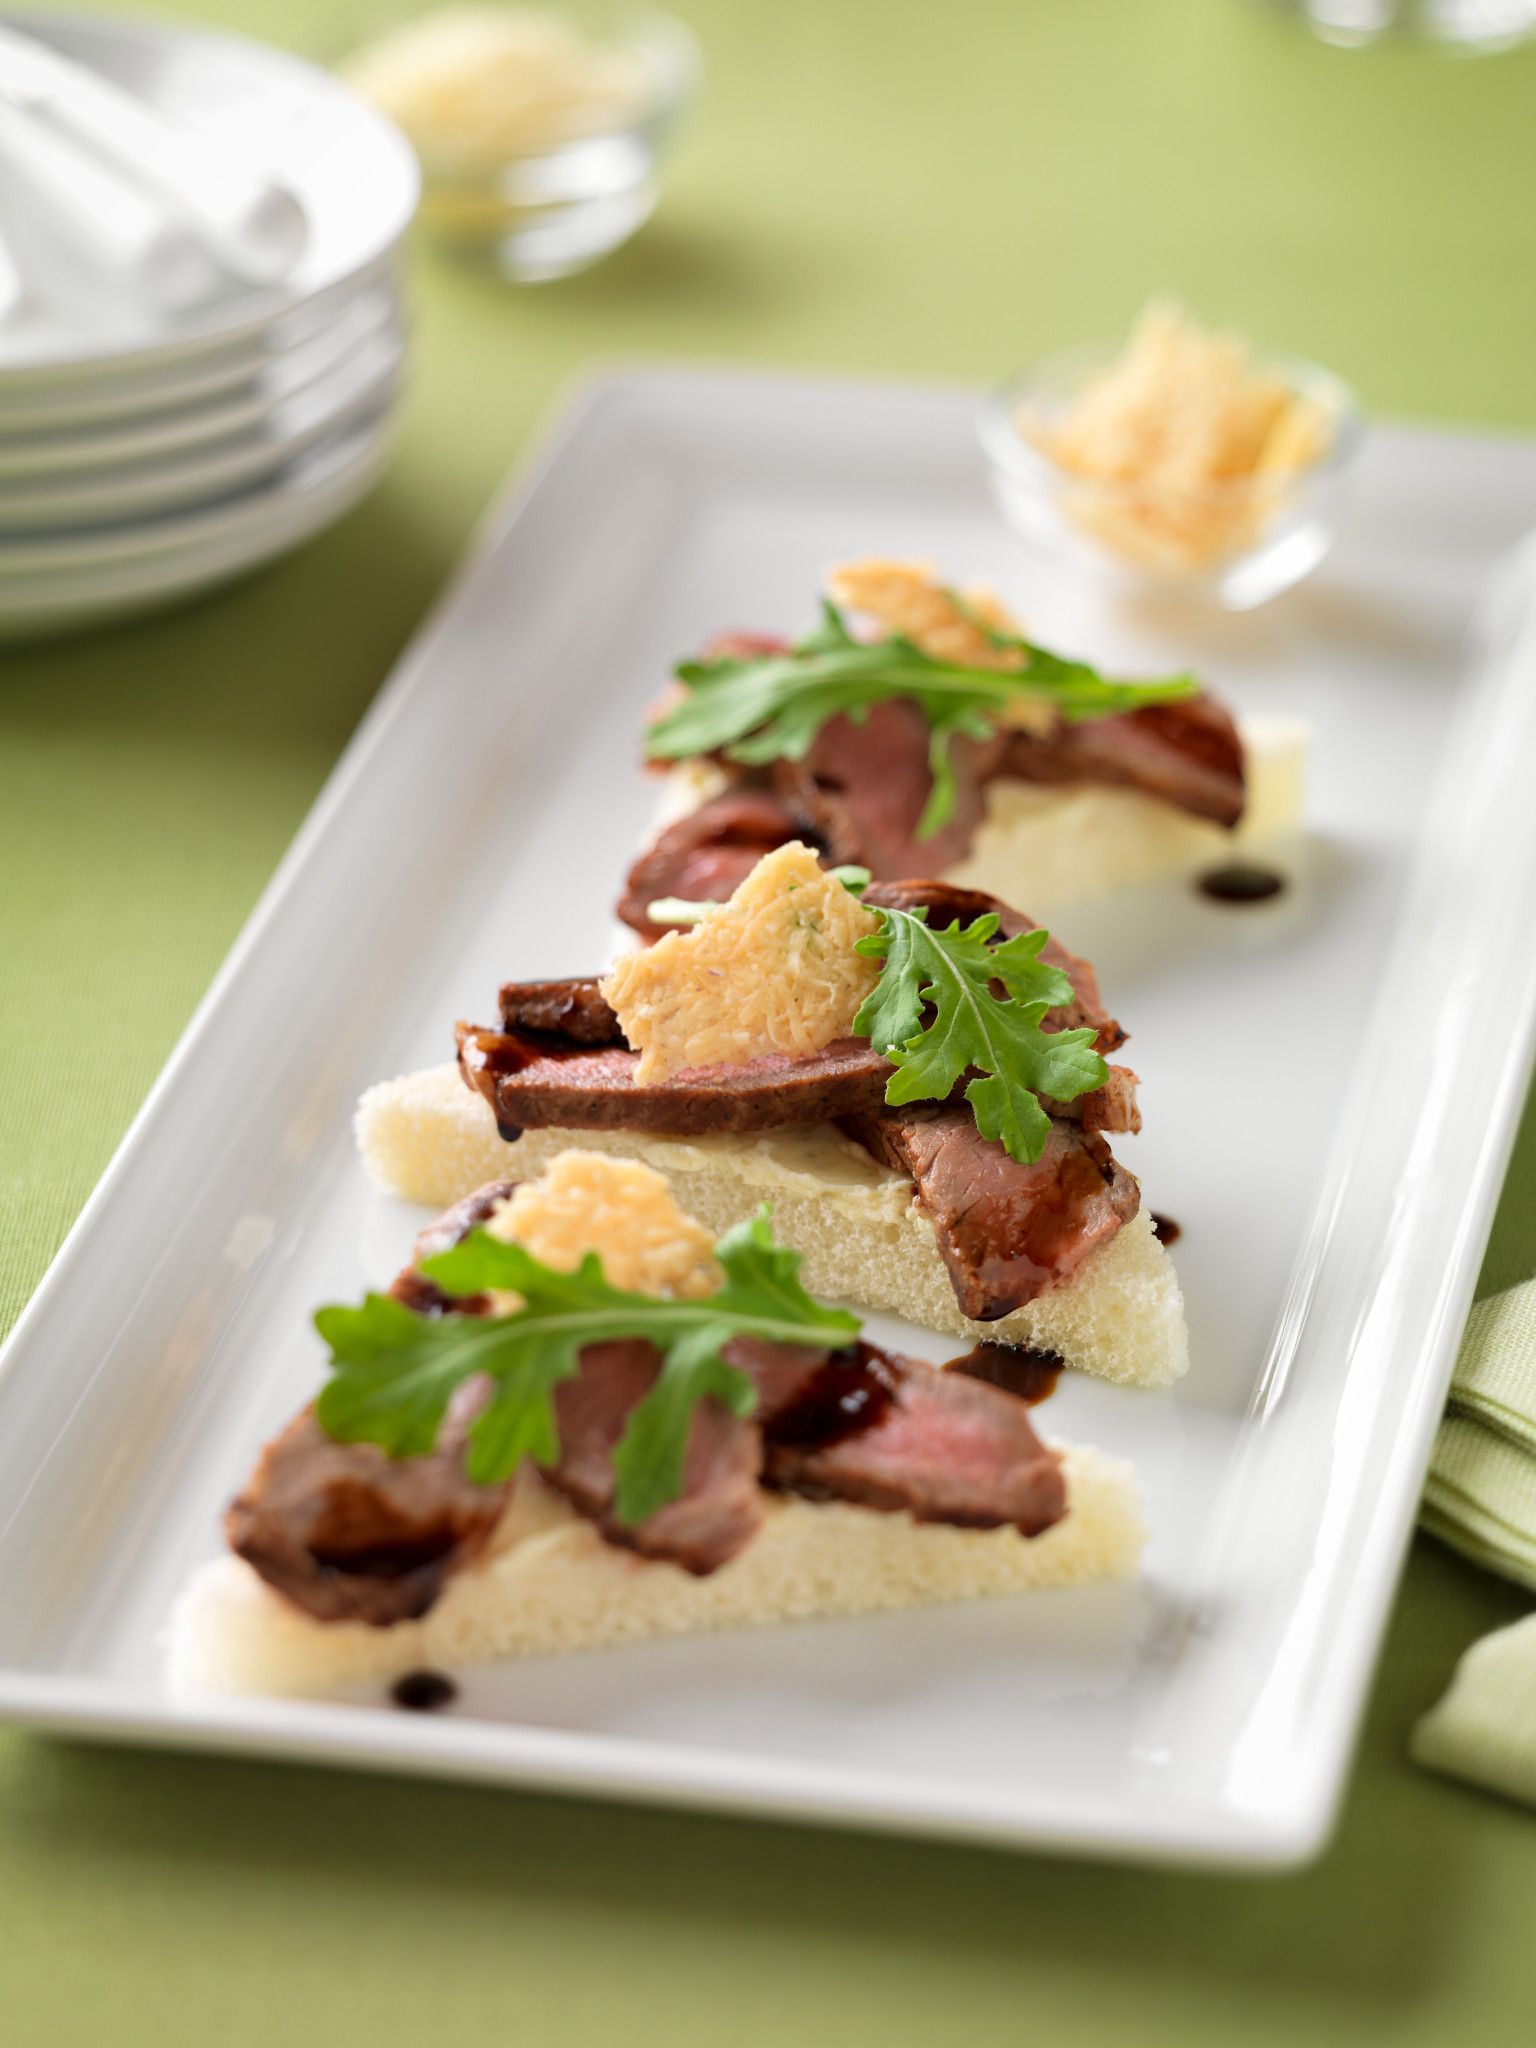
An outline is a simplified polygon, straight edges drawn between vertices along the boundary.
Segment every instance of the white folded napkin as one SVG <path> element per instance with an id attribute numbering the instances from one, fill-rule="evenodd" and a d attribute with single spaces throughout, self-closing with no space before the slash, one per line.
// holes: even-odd
<path id="1" fill-rule="evenodd" d="M 217 145 L 174 126 L 127 93 L 28 37 L 0 25 L 0 166 L 11 205 L 30 205 L 101 287 L 159 310 L 181 311 L 235 284 L 270 285 L 288 274 L 302 252 L 308 229 L 301 204 L 284 185 L 232 161 Z"/>

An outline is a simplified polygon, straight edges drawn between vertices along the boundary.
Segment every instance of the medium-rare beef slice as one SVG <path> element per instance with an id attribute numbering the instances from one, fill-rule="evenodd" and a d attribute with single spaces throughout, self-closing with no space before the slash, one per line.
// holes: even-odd
<path id="1" fill-rule="evenodd" d="M 462 1440 L 450 1450 L 398 1461 L 373 1444 L 335 1442 L 323 1431 L 311 1407 L 265 1447 L 251 1477 L 226 1513 L 225 1530 L 230 1547 L 291 1603 L 321 1621 L 361 1621 L 377 1627 L 419 1617 L 433 1605 L 447 1578 L 482 1550 L 504 1508 L 507 1486 L 475 1486 L 462 1470 Z"/>
<path id="2" fill-rule="evenodd" d="M 1035 1435 L 1024 1400 L 998 1386 L 956 1375 L 862 1341 L 825 1354 L 751 1339 L 736 1339 L 727 1347 L 726 1356 L 752 1377 L 758 1396 L 757 1414 L 766 1449 L 765 1482 L 779 1490 L 969 1527 L 1015 1526 L 1029 1536 L 1060 1520 L 1068 1505 L 1058 1458 Z"/>
<path id="3" fill-rule="evenodd" d="M 929 1217 L 962 1314 L 978 1322 L 996 1320 L 1071 1279 L 1085 1259 L 1137 1212 L 1140 1200 L 1139 1183 L 1114 1160 L 1101 1136 L 1057 1120 L 1040 1159 L 1031 1165 L 1014 1161 L 999 1143 L 982 1138 L 966 1105 L 893 1109 L 843 1125 L 878 1159 L 912 1178 L 921 1210 Z"/>
<path id="4" fill-rule="evenodd" d="M 770 765 L 775 789 L 795 813 L 811 820 L 825 843 L 830 863 L 856 862 L 868 866 L 879 880 L 896 880 L 949 867 L 966 856 L 985 808 L 984 789 L 1006 747 L 1006 735 L 980 741 L 958 736 L 949 743 L 955 789 L 951 816 L 935 831 L 920 839 L 917 831 L 932 790 L 931 731 L 919 706 L 910 699 L 893 698 L 874 704 L 859 723 L 842 713 L 825 721 L 803 761 L 779 760 Z"/>
<path id="5" fill-rule="evenodd" d="M 498 990 L 498 1005 L 503 1031 L 542 1035 L 569 1046 L 598 1047 L 624 1043 L 620 1024 L 602 991 L 601 977 L 589 976 L 558 980 L 507 982 Z"/>
<path id="6" fill-rule="evenodd" d="M 1026 1403 L 993 1385 L 881 1353 L 889 1383 L 888 1397 L 866 1425 L 822 1441 L 800 1439 L 765 1419 L 766 1484 L 814 1499 L 836 1499 L 883 1511 L 908 1513 L 918 1520 L 970 1527 L 1014 1526 L 1026 1535 L 1036 1535 L 1062 1518 L 1068 1505 L 1059 1458 L 1033 1432 Z"/>
<path id="7" fill-rule="evenodd" d="M 655 1382 L 662 1358 L 650 1341 L 632 1338 L 585 1347 L 577 1374 L 553 1390 L 561 1454 L 542 1476 L 611 1543 L 703 1576 L 735 1557 L 761 1525 L 764 1455 L 775 1488 L 970 1526 L 1014 1525 L 1030 1535 L 1060 1517 L 1065 1505 L 1057 1461 L 1029 1431 L 1022 1402 L 976 1381 L 969 1396 L 949 1391 L 941 1371 L 860 1342 L 835 1352 L 735 1338 L 725 1354 L 754 1380 L 757 1416 L 739 1419 L 710 1397 L 694 1407 L 685 1456 L 683 1494 L 632 1529 L 617 1522 L 612 1457 L 635 1405 Z M 333 1442 L 310 1407 L 269 1444 L 225 1517 L 229 1545 L 281 1596 L 317 1620 L 386 1626 L 427 1613 L 449 1577 L 482 1553 L 504 1509 L 511 1482 L 479 1487 L 462 1470 L 469 1430 L 495 1389 L 483 1374 L 457 1389 L 433 1452 L 398 1461 L 373 1444 Z M 503 1180 L 475 1191 L 421 1232 L 420 1257 L 447 1248 L 485 1218 L 514 1185 Z M 482 1297 L 449 1302 L 412 1265 L 390 1291 L 411 1306 L 427 1291 L 437 1312 L 483 1314 Z"/>
<path id="8" fill-rule="evenodd" d="M 639 1056 L 624 1047 L 566 1050 L 519 1034 L 491 1032 L 460 1024 L 456 1032 L 462 1077 L 492 1108 L 499 1130 L 510 1143 L 525 1129 L 630 1130 L 674 1137 L 752 1133 L 874 1114 L 883 1106 L 892 1066 L 864 1039 L 844 1038 L 808 1054 L 769 1053 L 747 1062 L 687 1069 L 660 1081 L 641 1084 L 636 1078 Z M 1064 1104 L 1046 1100 L 1048 1113 L 1094 1130 L 1138 1130 L 1135 1074 L 1123 1067 L 1110 1067 L 1107 1085 Z"/>
<path id="9" fill-rule="evenodd" d="M 467 1083 L 489 1101 L 503 1134 L 509 1138 L 526 1128 L 633 1129 L 673 1136 L 751 1132 L 824 1121 L 874 1108 L 882 1102 L 890 1066 L 864 1039 L 844 1038 L 810 1054 L 768 1054 L 750 1062 L 687 1069 L 661 1081 L 641 1085 L 634 1079 L 639 1055 L 621 1048 L 553 1053 L 529 1038 L 458 1026 L 459 1062 Z"/>
<path id="10" fill-rule="evenodd" d="M 619 1522 L 614 1508 L 616 1485 L 612 1459 L 633 1408 L 653 1386 L 662 1364 L 660 1351 L 645 1339 L 604 1342 L 583 1349 L 580 1373 L 555 1387 L 554 1402 L 560 1441 L 559 1461 L 542 1469 L 544 1478 L 601 1531 L 606 1541 L 703 1576 L 719 1568 L 749 1542 L 761 1524 L 762 1508 L 758 1479 L 762 1462 L 761 1437 L 755 1422 L 738 1418 L 710 1396 L 693 1408 L 686 1449 L 682 1495 L 632 1528 Z"/>
<path id="11" fill-rule="evenodd" d="M 1097 783 L 1134 789 L 1230 829 L 1241 820 L 1246 800 L 1244 752 L 1236 724 L 1227 708 L 1208 694 L 1060 727 L 1047 736 L 1012 734 L 998 772 L 1041 784 Z"/>
<path id="12" fill-rule="evenodd" d="M 798 837 L 816 843 L 814 826 L 768 789 L 732 788 L 662 828 L 632 864 L 617 909 L 618 917 L 648 941 L 660 937 L 667 928 L 651 922 L 648 906 L 665 897 L 692 901 L 722 901 L 729 897 L 765 854 Z"/>

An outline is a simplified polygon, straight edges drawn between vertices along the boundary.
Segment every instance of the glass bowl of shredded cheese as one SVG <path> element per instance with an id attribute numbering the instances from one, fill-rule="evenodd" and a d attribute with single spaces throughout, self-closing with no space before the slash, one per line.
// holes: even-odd
<path id="1" fill-rule="evenodd" d="M 1260 359 L 1236 336 L 1205 331 L 1172 306 L 1158 304 L 1145 311 L 1123 350 L 1069 350 L 1011 378 L 982 410 L 981 435 L 999 502 L 1010 523 L 1035 552 L 1131 593 L 1194 589 L 1230 609 L 1248 609 L 1297 582 L 1317 565 L 1332 544 L 1344 487 L 1361 439 L 1358 413 L 1349 390 L 1331 373 L 1300 361 Z"/>
<path id="2" fill-rule="evenodd" d="M 513 281 L 540 282 L 581 271 L 628 239 L 655 208 L 664 147 L 697 82 L 700 60 L 691 32 L 670 17 L 641 6 L 478 4 L 478 0 L 408 17 L 357 52 L 340 67 L 350 84 L 404 130 L 423 168 L 422 219 L 444 239 L 489 261 Z"/>

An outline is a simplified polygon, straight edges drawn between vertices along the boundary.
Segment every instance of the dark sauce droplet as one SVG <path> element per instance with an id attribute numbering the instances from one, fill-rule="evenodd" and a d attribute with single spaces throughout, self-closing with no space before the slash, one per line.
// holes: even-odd
<path id="1" fill-rule="evenodd" d="M 874 1346 L 862 1345 L 830 1353 L 824 1363 L 810 1375 L 791 1401 L 773 1417 L 770 1432 L 773 1443 L 809 1450 L 825 1449 L 876 1424 L 888 1409 L 895 1392 L 895 1377 Z"/>
<path id="2" fill-rule="evenodd" d="M 458 1696 L 458 1688 L 454 1681 L 443 1673 L 422 1668 L 404 1675 L 391 1687 L 391 1697 L 396 1705 L 410 1712 L 433 1712 L 447 1708 Z"/>
<path id="3" fill-rule="evenodd" d="M 1170 1216 L 1157 1212 L 1152 1212 L 1151 1217 L 1154 1236 L 1161 1244 L 1168 1246 L 1177 1242 L 1182 1235 L 1182 1226 Z"/>
<path id="4" fill-rule="evenodd" d="M 1054 1391 L 1064 1363 L 1060 1355 L 1048 1350 L 984 1341 L 965 1356 L 953 1362 L 947 1369 L 987 1382 L 1033 1405 L 1045 1400 Z"/>
<path id="5" fill-rule="evenodd" d="M 1283 892 L 1287 886 L 1287 878 L 1277 871 L 1253 864 L 1235 862 L 1209 871 L 1198 879 L 1197 888 L 1208 898 L 1221 903 L 1241 905 L 1267 900 Z"/>

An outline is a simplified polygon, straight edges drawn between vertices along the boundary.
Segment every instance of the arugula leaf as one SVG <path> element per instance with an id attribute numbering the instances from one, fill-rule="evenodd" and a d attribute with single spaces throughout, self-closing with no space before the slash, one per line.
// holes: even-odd
<path id="1" fill-rule="evenodd" d="M 661 1299 L 615 1288 L 605 1280 L 598 1257 L 589 1253 L 573 1272 L 557 1272 L 526 1251 L 476 1228 L 461 1243 L 422 1262 L 420 1272 L 453 1299 L 498 1289 L 517 1293 L 521 1304 L 507 1315 L 428 1317 L 387 1296 L 369 1294 L 359 1307 L 323 1307 L 314 1319 L 331 1352 L 332 1376 L 316 1403 L 321 1426 L 338 1441 L 372 1441 L 399 1458 L 432 1450 L 454 1392 L 470 1378 L 487 1375 L 495 1393 L 470 1429 L 465 1470 L 480 1485 L 509 1478 L 524 1457 L 551 1464 L 560 1454 L 553 1389 L 577 1371 L 584 1346 L 612 1339 L 647 1338 L 663 1355 L 662 1371 L 632 1412 L 614 1456 L 617 1515 L 631 1527 L 681 1493 L 689 1424 L 696 1403 L 711 1394 L 740 1416 L 750 1413 L 756 1399 L 751 1379 L 723 1358 L 723 1346 L 739 1335 L 822 1349 L 840 1348 L 859 1332 L 858 1318 L 815 1301 L 798 1281 L 800 1255 L 774 1243 L 767 1207 L 723 1236 L 715 1248 L 725 1284 L 698 1301 Z"/>
<path id="2" fill-rule="evenodd" d="M 862 724 L 873 706 L 894 696 L 914 701 L 929 725 L 933 786 L 917 830 L 920 838 L 932 836 L 952 815 L 955 795 L 951 743 L 958 736 L 986 739 L 1010 705 L 1023 698 L 1046 704 L 1071 723 L 1190 696 L 1200 687 L 1188 673 L 1136 684 L 1111 682 L 1089 664 L 1060 657 L 1024 639 L 985 626 L 991 644 L 1023 658 L 1017 670 L 996 670 L 938 661 L 901 634 L 868 643 L 855 639 L 836 605 L 823 599 L 821 625 L 786 653 L 682 662 L 674 672 L 688 693 L 647 729 L 647 750 L 652 759 L 671 760 L 723 751 L 727 757 L 751 766 L 782 758 L 803 759 L 826 721 L 841 713 Z"/>
<path id="3" fill-rule="evenodd" d="M 725 1362 L 720 1350 L 733 1334 L 729 1323 L 708 1325 L 676 1339 L 668 1352 L 661 1372 L 644 1399 L 632 1410 L 612 1459 L 617 1482 L 616 1505 L 619 1521 L 633 1527 L 683 1493 L 687 1437 L 693 1409 L 704 1396 L 712 1394 L 736 1416 L 750 1416 L 755 1406 L 755 1392 L 749 1376 Z"/>
<path id="4" fill-rule="evenodd" d="M 879 979 L 852 1024 L 895 1067 L 884 1097 L 893 1107 L 920 1100 L 946 1100 L 966 1073 L 976 1069 L 964 1092 L 982 1137 L 1000 1142 L 1013 1159 L 1031 1164 L 1041 1156 L 1051 1130 L 1040 1096 L 1066 1102 L 1103 1085 L 1109 1070 L 1093 1046 L 1092 1028 L 1045 1032 L 1041 1022 L 1049 1010 L 1073 998 L 1069 977 L 1038 958 L 1049 934 L 1039 929 L 990 945 L 1000 922 L 996 912 L 936 932 L 928 927 L 926 907 L 913 911 L 879 908 L 881 928 L 857 943 L 858 953 L 885 961 Z M 991 983 L 1002 982 L 1006 994 L 999 999 Z"/>

